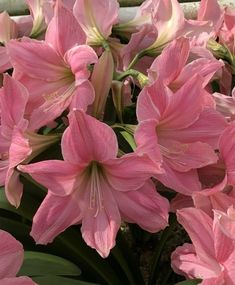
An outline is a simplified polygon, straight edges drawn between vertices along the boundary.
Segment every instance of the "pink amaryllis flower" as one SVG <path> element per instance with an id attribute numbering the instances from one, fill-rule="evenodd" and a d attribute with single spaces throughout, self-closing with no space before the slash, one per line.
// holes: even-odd
<path id="1" fill-rule="evenodd" d="M 233 285 L 235 277 L 234 269 L 235 247 L 233 241 L 222 232 L 220 227 L 218 224 L 217 219 L 214 220 L 201 210 L 193 208 L 188 208 L 177 211 L 178 220 L 187 232 L 193 244 L 186 243 L 182 246 L 178 247 L 172 254 L 171 258 L 172 260 L 172 267 L 177 274 L 183 275 L 188 279 L 193 279 L 198 278 L 203 280 L 199 285 Z"/>
<path id="2" fill-rule="evenodd" d="M 0 164 L 0 186 L 4 185 L 7 199 L 13 205 L 17 207 L 19 206 L 23 191 L 23 186 L 19 179 L 19 172 L 14 168 L 20 163 L 28 161 L 32 159 L 49 146 L 59 140 L 59 135 L 39 135 L 28 129 L 28 120 L 25 119 L 24 114 L 29 95 L 25 87 L 7 74 L 4 74 L 3 86 L 0 92 L 0 109 L 1 113 L 0 136 L 0 153 L 1 157 Z"/>
<path id="3" fill-rule="evenodd" d="M 0 14 L 0 44 L 1 42 L 0 49 L 0 73 L 1 73 L 12 67 L 11 63 L 10 62 L 9 56 L 6 49 L 5 44 L 13 38 L 16 38 L 18 34 L 17 27 L 17 26 L 14 20 L 11 19 L 7 12 L 3 12 L 1 13 Z"/>
<path id="4" fill-rule="evenodd" d="M 22 244 L 18 241 L 10 234 L 6 231 L 0 230 L 0 281 L 1 285 L 36 285 L 36 283 L 32 281 L 33 280 L 28 277 L 15 277 L 18 272 L 23 262 L 24 253 Z"/>
<path id="5" fill-rule="evenodd" d="M 158 161 L 159 157 L 159 149 L 162 156 L 165 173 L 161 174 L 157 174 L 156 178 L 165 185 L 185 195 L 191 195 L 193 191 L 197 191 L 201 189 L 196 169 L 217 162 L 217 157 L 214 151 L 218 146 L 218 140 L 221 133 L 227 125 L 225 119 L 217 112 L 212 108 L 206 106 L 204 100 L 204 94 L 202 86 L 203 80 L 200 76 L 195 75 L 182 86 L 174 94 L 168 87 L 163 84 L 161 80 L 157 80 L 149 86 L 146 86 L 140 93 L 137 103 L 137 116 L 139 123 L 135 135 L 137 146 L 137 153 L 146 154 L 154 161 Z"/>
<path id="6" fill-rule="evenodd" d="M 68 108 L 81 108 L 85 110 L 94 100 L 94 90 L 89 80 L 90 72 L 87 65 L 95 63 L 98 59 L 96 53 L 91 47 L 84 45 L 85 41 L 85 35 L 70 10 L 63 6 L 59 0 L 55 8 L 55 14 L 50 23 L 47 30 L 45 41 L 41 41 L 24 38 L 20 41 L 12 41 L 8 43 L 8 49 L 14 70 L 14 77 L 24 84 L 28 90 L 30 95 L 26 110 L 26 114 L 31 114 L 30 128 L 41 127 L 52 121 Z"/>
<path id="7" fill-rule="evenodd" d="M 62 140 L 62 153 L 65 161 L 54 160 L 44 161 L 27 165 L 19 165 L 18 170 L 28 173 L 37 181 L 48 188 L 48 193 L 34 217 L 31 234 L 37 243 L 44 244 L 50 242 L 59 234 L 71 225 L 82 223 L 81 229 L 83 238 L 89 246 L 96 249 L 102 257 L 107 257 L 111 249 L 115 244 L 115 238 L 121 222 L 121 218 L 128 222 L 134 222 L 150 232 L 155 232 L 164 228 L 167 224 L 169 202 L 158 194 L 149 178 L 156 172 L 161 172 L 160 164 L 156 167 L 146 156 L 140 157 L 132 154 L 117 158 L 118 146 L 115 134 L 110 127 L 79 110 L 72 112 L 69 116 L 69 126 L 64 133 Z"/>
<path id="8" fill-rule="evenodd" d="M 119 5 L 117 0 L 76 0 L 73 11 L 76 18 L 79 24 L 80 24 L 86 35 L 86 42 L 88 45 L 101 46 L 103 45 L 111 34 L 112 30 L 112 26 L 118 22 L 118 11 Z"/>

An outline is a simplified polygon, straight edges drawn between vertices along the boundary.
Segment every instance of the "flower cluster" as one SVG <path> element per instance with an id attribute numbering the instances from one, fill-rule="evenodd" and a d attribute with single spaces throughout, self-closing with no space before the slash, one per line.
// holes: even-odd
<path id="1" fill-rule="evenodd" d="M 27 0 L 31 14 L 27 23 L 16 22 L 6 12 L 0 13 L 0 70 L 1 74 L 0 105 L 1 126 L 0 131 L 0 184 L 4 186 L 7 200 L 16 207 L 20 206 L 25 185 L 20 178 L 31 179 L 47 189 L 45 197 L 35 213 L 32 224 L 31 235 L 37 244 L 47 244 L 71 226 L 81 224 L 81 234 L 87 245 L 94 249 L 103 257 L 107 257 L 115 244 L 116 236 L 122 222 L 138 224 L 142 229 L 154 233 L 167 228 L 169 212 L 176 213 L 179 222 L 189 234 L 193 244 L 185 244 L 172 252 L 172 267 L 175 272 L 189 279 L 200 278 L 203 285 L 234 284 L 235 224 L 235 98 L 234 78 L 235 74 L 235 9 L 221 8 L 215 0 L 202 0 L 196 20 L 186 20 L 178 0 L 146 0 L 139 8 L 136 17 L 125 23 L 119 21 L 119 5 L 117 0 Z M 59 149 L 55 157 L 50 153 L 51 147 Z M 173 193 L 174 199 L 168 199 L 168 193 Z M 42 153 L 47 155 L 44 160 Z"/>

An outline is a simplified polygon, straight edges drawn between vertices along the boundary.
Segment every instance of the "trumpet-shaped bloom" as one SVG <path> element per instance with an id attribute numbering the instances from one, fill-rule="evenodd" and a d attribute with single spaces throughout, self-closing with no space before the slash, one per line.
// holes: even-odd
<path id="1" fill-rule="evenodd" d="M 0 283 L 3 285 L 35 285 L 37 284 L 30 279 L 31 278 L 25 277 L 15 277 L 21 266 L 23 262 L 24 253 L 22 244 L 6 231 L 0 230 Z"/>
<path id="2" fill-rule="evenodd" d="M 235 251 L 234 242 L 222 232 L 216 218 L 213 220 L 201 210 L 193 208 L 186 208 L 177 212 L 178 221 L 184 228 L 187 232 L 193 244 L 189 244 L 187 243 L 177 248 L 172 254 L 172 266 L 174 271 L 190 279 L 198 278 L 204 280 L 199 284 L 204 285 L 218 285 L 220 284 L 233 285 L 235 276 L 234 270 L 235 270 L 234 260 L 235 256 Z"/>
<path id="3" fill-rule="evenodd" d="M 75 16 L 85 33 L 87 38 L 86 43 L 90 45 L 102 45 L 107 39 L 110 35 L 112 30 L 112 26 L 118 22 L 118 10 L 119 6 L 117 0 L 76 0 L 73 11 Z"/>
<path id="4" fill-rule="evenodd" d="M 24 38 L 21 42 L 17 41 L 11 41 L 8 45 L 8 49 L 13 67 L 15 72 L 14 75 L 19 81 L 25 85 L 29 92 L 30 96 L 26 111 L 27 115 L 31 115 L 30 128 L 42 127 L 56 118 L 65 110 L 69 107 L 72 108 L 81 108 L 85 110 L 94 100 L 94 90 L 88 79 L 90 75 L 88 65 L 97 62 L 97 56 L 94 50 L 88 46 L 83 44 L 85 41 L 85 35 L 71 12 L 58 1 L 55 10 L 55 14 L 47 30 L 45 41 L 40 41 Z"/>
<path id="5" fill-rule="evenodd" d="M 154 173 L 162 171 L 160 165 L 156 166 L 145 156 L 141 157 L 131 154 L 120 158 L 116 158 L 118 147 L 115 135 L 111 128 L 86 114 L 81 111 L 74 111 L 69 116 L 70 123 L 62 138 L 62 153 L 65 161 L 52 160 L 18 166 L 19 170 L 28 173 L 37 181 L 48 188 L 48 193 L 38 210 L 34 218 L 31 234 L 37 243 L 44 244 L 50 242 L 59 234 L 71 225 L 82 223 L 82 235 L 87 244 L 98 251 L 101 256 L 106 257 L 115 243 L 115 238 L 121 222 L 121 218 L 129 222 L 135 222 L 145 229 L 151 232 L 159 231 L 167 225 L 169 201 L 157 194 L 153 184 L 149 179 Z"/>
<path id="6" fill-rule="evenodd" d="M 217 162 L 217 157 L 213 150 L 218 147 L 218 140 L 221 133 L 227 124 L 224 118 L 212 108 L 205 107 L 202 85 L 203 81 L 200 77 L 196 75 L 189 80 L 178 90 L 174 93 L 159 80 L 155 81 L 152 85 L 145 87 L 140 94 L 137 103 L 137 116 L 139 123 L 135 134 L 135 138 L 137 143 L 137 153 L 146 154 L 154 161 L 159 160 L 159 150 L 163 159 L 163 166 L 165 173 L 156 176 L 164 185 L 189 196 L 194 191 L 200 190 L 200 185 L 196 169 Z"/>
<path id="7" fill-rule="evenodd" d="M 24 117 L 24 113 L 28 98 L 28 93 L 24 86 L 8 75 L 4 75 L 3 87 L 0 93 L 1 122 L 0 131 L 0 153 L 1 157 L 0 166 L 0 184 L 5 186 L 5 190 L 7 198 L 11 204 L 17 207 L 19 206 L 23 190 L 23 186 L 19 179 L 19 172 L 15 171 L 15 167 L 27 159 L 30 160 L 44 150 L 50 145 L 58 141 L 59 137 L 56 135 L 45 136 L 36 134 L 28 130 L 28 122 Z"/>
<path id="8" fill-rule="evenodd" d="M 17 26 L 14 20 L 11 19 L 7 12 L 3 12 L 1 13 L 0 14 L 0 44 L 1 42 L 0 51 L 0 73 L 1 73 L 8 69 L 12 67 L 5 45 L 10 39 L 15 38 L 18 36 Z"/>

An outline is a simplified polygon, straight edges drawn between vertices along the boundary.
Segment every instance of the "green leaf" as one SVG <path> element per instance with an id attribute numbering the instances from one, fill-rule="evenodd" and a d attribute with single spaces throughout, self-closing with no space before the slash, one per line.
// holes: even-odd
<path id="1" fill-rule="evenodd" d="M 69 261 L 63 258 L 53 255 L 39 252 L 29 251 L 25 251 L 24 260 L 23 264 L 18 275 L 20 276 L 24 275 L 31 276 L 41 276 L 54 275 L 73 276 L 77 276 L 81 274 L 81 271 L 76 265 Z"/>
<path id="2" fill-rule="evenodd" d="M 17 213 L 17 209 L 10 204 L 6 198 L 5 193 L 5 191 L 3 187 L 0 187 L 0 209 L 2 209 L 13 212 L 13 213 Z"/>
<path id="3" fill-rule="evenodd" d="M 188 280 L 180 282 L 174 285 L 196 285 L 200 283 L 202 281 L 199 279 L 195 279 L 193 280 Z"/>
<path id="4" fill-rule="evenodd" d="M 69 278 L 62 277 L 56 276 L 48 276 L 46 277 L 33 277 L 32 279 L 37 283 L 40 285 L 98 285 L 98 284 L 86 282 Z"/>
<path id="5" fill-rule="evenodd" d="M 131 147 L 133 151 L 137 148 L 136 147 L 135 141 L 132 135 L 129 133 L 125 131 L 122 131 L 120 132 L 121 134 Z"/>

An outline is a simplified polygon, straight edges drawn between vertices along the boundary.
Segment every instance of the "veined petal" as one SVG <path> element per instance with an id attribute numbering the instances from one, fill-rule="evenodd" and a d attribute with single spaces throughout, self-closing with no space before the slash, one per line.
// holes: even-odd
<path id="1" fill-rule="evenodd" d="M 15 277 L 20 268 L 23 262 L 23 247 L 21 243 L 15 239 L 12 235 L 5 231 L 1 230 L 0 231 L 0 246 L 1 250 L 0 257 L 0 279 L 2 279 L 8 277 Z"/>
<path id="2" fill-rule="evenodd" d="M 55 237 L 65 230 L 70 226 L 80 223 L 82 218 L 82 211 L 79 205 L 79 198 L 75 195 L 69 195 L 65 197 L 61 197 L 54 195 L 49 191 L 49 192 L 37 211 L 33 219 L 33 223 L 32 228 L 30 235 L 33 237 L 37 244 L 45 244 L 49 243 L 53 241 Z"/>
<path id="3" fill-rule="evenodd" d="M 4 77 L 2 93 L 0 97 L 1 117 L 1 131 L 4 136 L 10 139 L 13 131 L 13 128 L 17 125 L 21 125 L 22 129 L 27 128 L 27 122 L 24 118 L 23 120 L 26 105 L 29 97 L 28 93 L 25 87 L 19 82 L 8 75 L 4 73 Z"/>
<path id="4" fill-rule="evenodd" d="M 211 108 L 205 108 L 201 113 L 197 121 L 196 121 L 191 125 L 183 129 L 178 129 L 176 130 L 172 129 L 170 130 L 161 128 L 158 132 L 162 139 L 171 139 L 175 140 L 176 137 L 178 141 L 184 143 L 189 143 L 193 142 L 198 141 L 209 144 L 211 146 L 215 149 L 219 148 L 218 147 L 219 138 L 221 134 L 228 124 L 227 123 L 224 117 L 215 110 Z"/>
<path id="5" fill-rule="evenodd" d="M 228 184 L 234 184 L 235 180 L 235 159 L 234 161 L 235 155 L 235 145 L 234 141 L 235 131 L 235 123 L 231 123 L 224 131 L 221 136 L 219 142 L 219 147 L 221 154 L 222 157 L 226 167 L 226 170 L 228 178 Z"/>
<path id="6" fill-rule="evenodd" d="M 175 94 L 171 94 L 168 100 L 168 104 L 162 114 L 160 121 L 160 126 L 157 128 L 170 130 L 181 129 L 185 128 L 193 124 L 198 118 L 202 110 L 203 104 L 203 98 L 200 93 L 202 89 L 202 80 L 201 76 L 195 75 L 180 88 Z M 195 102 L 192 106 L 191 102 Z M 156 93 L 155 96 L 159 96 Z"/>
<path id="7" fill-rule="evenodd" d="M 42 79 L 46 81 L 57 81 L 67 76 L 69 70 L 62 59 L 52 47 L 45 42 L 35 40 L 25 39 L 20 42 L 16 40 L 11 40 L 7 45 L 12 65 L 15 68 L 22 72 L 30 75 L 30 77 L 35 78 Z"/>
<path id="8" fill-rule="evenodd" d="M 191 239 L 193 244 L 194 244 L 196 253 L 200 260 L 210 264 L 212 268 L 214 267 L 219 269 L 219 265 L 216 260 L 214 245 L 213 220 L 201 210 L 193 208 L 186 208 L 177 211 L 177 218 L 180 224 L 182 225 L 189 235 Z"/>
<path id="9" fill-rule="evenodd" d="M 115 134 L 111 128 L 105 124 L 86 114 L 82 111 L 77 110 L 70 113 L 69 118 L 70 125 L 65 131 L 62 138 L 62 151 L 64 159 L 69 162 L 77 164 L 80 163 L 88 163 L 93 160 L 102 162 L 116 157 L 118 149 L 117 140 Z"/>
<path id="10" fill-rule="evenodd" d="M 109 186 L 105 181 L 100 179 L 100 189 L 102 197 L 100 201 L 102 204 L 99 208 L 93 207 L 86 208 L 83 219 L 81 228 L 82 236 L 86 243 L 91 247 L 97 250 L 98 253 L 104 258 L 108 256 L 110 251 L 115 245 L 115 241 L 116 235 L 121 223 L 121 219 L 117 204 L 114 199 L 113 195 Z M 85 190 L 92 195 L 91 190 L 92 192 L 91 186 L 92 180 L 87 186 L 89 187 Z"/>
<path id="11" fill-rule="evenodd" d="M 217 265 L 214 269 L 213 264 L 207 263 L 198 257 L 195 251 L 195 247 L 191 244 L 185 243 L 183 246 L 177 247 L 175 251 L 172 253 L 171 258 L 171 264 L 174 271 L 179 274 L 191 279 L 197 278 L 202 279 L 208 279 L 216 277 L 220 274 L 219 265 L 218 263 Z M 203 284 L 205 283 L 200 283 Z M 213 284 L 215 283 L 210 283 Z"/>
<path id="12" fill-rule="evenodd" d="M 137 144 L 137 146 L 136 153 L 140 155 L 146 154 L 156 163 L 156 167 L 160 167 L 159 166 L 162 162 L 162 155 L 160 151 L 160 148 L 158 144 L 158 139 L 156 129 L 156 127 L 158 123 L 155 119 L 151 119 L 150 120 L 142 121 L 138 126 L 135 133 L 135 140 Z"/>
<path id="13" fill-rule="evenodd" d="M 164 156 L 164 160 L 167 161 L 168 165 L 175 170 L 184 172 L 188 171 L 192 169 L 200 168 L 207 165 L 215 163 L 218 159 L 218 158 L 213 149 L 207 144 L 199 142 L 196 142 L 188 144 L 183 144 L 179 142 L 172 140 L 163 140 L 159 139 L 159 143 L 162 155 Z"/>
<path id="14" fill-rule="evenodd" d="M 157 193 L 155 186 L 151 180 L 149 180 L 141 187 L 135 191 L 130 191 L 123 193 L 119 191 L 113 191 L 113 194 L 118 204 L 119 209 L 123 220 L 131 223 L 135 223 L 145 230 L 152 232 L 157 232 L 163 229 L 167 226 L 168 218 L 169 204 L 168 200 Z"/>
<path id="15" fill-rule="evenodd" d="M 54 16 L 50 22 L 47 29 L 45 37 L 45 41 L 53 46 L 58 53 L 63 57 L 67 50 L 68 50 L 74 46 L 77 45 L 85 44 L 86 40 L 86 37 L 84 32 L 75 18 L 72 12 L 59 1 L 57 1 L 55 5 L 56 5 L 54 11 Z"/>
<path id="16" fill-rule="evenodd" d="M 100 44 L 102 41 L 102 39 L 107 39 L 110 34 L 111 34 L 112 26 L 118 22 L 118 10 L 119 6 L 117 0 L 76 0 L 73 11 L 76 18 L 81 26 L 85 32 L 87 36 L 87 42 L 90 44 Z M 105 10 L 105 15 L 104 13 Z"/>
<path id="17" fill-rule="evenodd" d="M 160 174 L 156 174 L 155 177 L 157 179 L 167 187 L 172 189 L 182 194 L 191 196 L 193 192 L 202 190 L 201 189 L 201 185 L 198 176 L 197 170 L 194 169 L 186 172 L 180 172 L 171 168 L 168 164 L 167 161 L 163 161 L 162 166 L 162 167 L 165 171 L 164 173 Z"/>
<path id="18" fill-rule="evenodd" d="M 156 58 L 148 71 L 148 73 L 150 77 L 153 81 L 157 79 L 156 78 L 160 77 L 166 85 L 168 85 L 177 78 L 181 71 L 184 66 L 185 65 L 189 55 L 189 40 L 185 38 L 182 37 L 174 41 L 165 48 L 161 54 L 161 55 Z M 171 67 L 174 66 L 174 68 Z"/>
<path id="19" fill-rule="evenodd" d="M 31 175 L 33 179 L 34 179 L 41 184 L 50 190 L 50 192 L 61 197 L 69 195 L 76 189 L 78 184 L 77 179 L 82 172 L 84 168 L 70 163 L 65 161 L 53 160 L 49 160 L 47 161 L 43 161 L 36 163 L 25 165 L 19 165 L 18 168 L 20 171 L 25 172 Z"/>
<path id="20" fill-rule="evenodd" d="M 134 154 L 129 154 L 116 159 L 112 159 L 108 161 L 103 164 L 105 168 L 106 177 L 110 184 L 113 188 L 119 191 L 129 191 L 136 190 L 144 185 L 149 178 L 155 174 L 162 173 L 163 170 L 161 169 L 160 165 L 157 165 L 146 155 L 139 156 Z"/>

